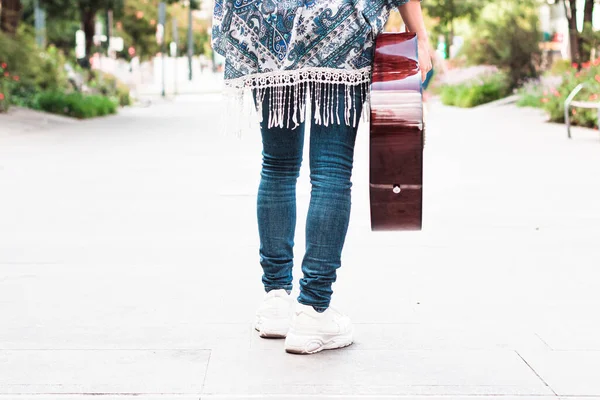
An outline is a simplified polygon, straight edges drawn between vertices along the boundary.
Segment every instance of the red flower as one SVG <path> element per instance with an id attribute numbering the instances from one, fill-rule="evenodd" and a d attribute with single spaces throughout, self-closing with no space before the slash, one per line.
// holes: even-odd
<path id="1" fill-rule="evenodd" d="M 581 78 L 581 72 L 577 72 L 575 75 L 575 77 L 579 78 L 580 76 Z"/>
<path id="2" fill-rule="evenodd" d="M 591 62 L 584 62 L 582 65 L 583 68 L 586 69 L 590 67 L 591 66 Z"/>
<path id="3" fill-rule="evenodd" d="M 10 75 L 8 71 L 4 73 L 5 78 L 6 77 L 9 77 Z"/>
<path id="4" fill-rule="evenodd" d="M 593 61 L 593 65 L 596 66 L 600 65 L 600 57 L 598 58 L 597 59 Z"/>
<path id="5" fill-rule="evenodd" d="M 549 101 L 549 99 L 547 98 L 542 98 L 541 101 L 543 103 L 548 103 Z"/>
<path id="6" fill-rule="evenodd" d="M 4 94 L 2 93 L 0 93 L 0 101 L 4 100 L 5 98 Z"/>
<path id="7" fill-rule="evenodd" d="M 16 76 L 13 76 L 14 81 L 19 81 L 20 79 L 20 77 L 15 75 Z"/>
<path id="8" fill-rule="evenodd" d="M 572 67 L 574 68 L 578 68 L 578 64 L 576 63 L 572 63 Z"/>
<path id="9" fill-rule="evenodd" d="M 598 74 L 596 75 L 595 76 L 595 80 L 598 82 L 600 82 L 600 75 Z"/>
<path id="10" fill-rule="evenodd" d="M 561 96 L 560 91 L 559 93 L 556 89 L 555 91 L 554 89 L 553 94 L 555 97 L 559 97 Z"/>
<path id="11" fill-rule="evenodd" d="M 1 69 L 6 69 L 7 68 L 7 64 L 6 63 L 2 63 L 0 66 L 3 68 Z"/>
<path id="12" fill-rule="evenodd" d="M 589 100 L 593 101 L 598 99 L 599 97 L 599 95 L 597 94 L 591 94 L 589 98 Z"/>

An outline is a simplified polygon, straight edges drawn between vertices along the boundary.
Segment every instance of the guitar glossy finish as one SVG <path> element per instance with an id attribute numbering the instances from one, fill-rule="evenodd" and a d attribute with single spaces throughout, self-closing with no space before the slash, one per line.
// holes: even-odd
<path id="1" fill-rule="evenodd" d="M 421 75 L 418 68 L 417 39 L 415 33 L 382 33 L 377 39 L 373 69 L 371 100 L 370 144 L 370 188 L 371 226 L 372 230 L 420 230 L 422 225 L 422 192 L 424 129 L 421 84 Z"/>

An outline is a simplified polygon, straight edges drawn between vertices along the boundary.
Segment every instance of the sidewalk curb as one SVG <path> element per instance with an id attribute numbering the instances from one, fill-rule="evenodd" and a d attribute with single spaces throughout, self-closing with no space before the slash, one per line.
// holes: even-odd
<path id="1" fill-rule="evenodd" d="M 69 123 L 76 123 L 81 121 L 77 119 L 61 115 L 54 114 L 39 110 L 35 110 L 27 108 L 16 106 L 12 106 L 7 113 L 3 114 L 5 118 L 6 117 L 10 118 L 14 121 L 18 119 L 28 119 L 34 117 L 42 119 L 46 122 Z"/>
<path id="2" fill-rule="evenodd" d="M 488 107 L 493 107 L 509 105 L 514 104 L 518 101 L 519 97 L 518 93 L 510 96 L 497 100 L 483 104 L 480 105 L 472 108 L 476 109 L 480 109 Z"/>

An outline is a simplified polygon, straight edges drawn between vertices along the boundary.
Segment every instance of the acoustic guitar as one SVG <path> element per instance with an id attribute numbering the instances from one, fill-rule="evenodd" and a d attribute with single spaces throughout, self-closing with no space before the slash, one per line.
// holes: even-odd
<path id="1" fill-rule="evenodd" d="M 418 63 L 416 33 L 382 33 L 377 37 L 372 78 L 370 132 L 370 205 L 372 230 L 420 230 L 422 226 L 422 209 L 424 132 L 421 78 Z"/>

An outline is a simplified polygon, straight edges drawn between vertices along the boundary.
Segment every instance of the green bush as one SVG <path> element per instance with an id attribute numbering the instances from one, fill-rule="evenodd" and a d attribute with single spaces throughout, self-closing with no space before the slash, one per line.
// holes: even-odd
<path id="1" fill-rule="evenodd" d="M 569 71 L 572 67 L 571 62 L 570 60 L 565 60 L 561 59 L 553 62 L 549 72 L 550 75 L 556 75 L 554 76 L 562 75 Z"/>
<path id="2" fill-rule="evenodd" d="M 121 82 L 114 75 L 101 71 L 95 70 L 90 72 L 90 75 L 88 85 L 94 92 L 117 100 L 120 106 L 126 106 L 131 105 L 130 91 L 128 86 Z"/>
<path id="3" fill-rule="evenodd" d="M 459 94 L 459 90 L 463 90 L 467 85 L 462 84 L 458 85 L 445 85 L 441 86 L 440 91 L 440 96 L 442 103 L 449 106 L 453 106 L 457 105 L 457 99 Z"/>
<path id="4" fill-rule="evenodd" d="M 68 82 L 64 67 L 65 59 L 61 52 L 51 46 L 45 51 L 37 47 L 33 33 L 23 24 L 15 38 L 0 32 L 0 53 L 2 57 L 2 62 L 7 65 L 9 75 L 3 85 L 2 90 L 6 90 L 5 97 L 9 98 L 11 103 L 28 107 L 32 106 L 38 92 L 43 91 L 67 90 Z"/>
<path id="5" fill-rule="evenodd" d="M 473 28 L 473 34 L 467 40 L 461 51 L 471 65 L 494 65 L 507 74 L 509 84 L 511 89 L 519 86 L 524 81 L 537 76 L 540 57 L 539 41 L 541 37 L 538 27 L 539 22 L 537 2 L 530 0 L 508 2 L 491 2 L 484 8 L 480 17 Z"/>
<path id="6" fill-rule="evenodd" d="M 522 107 L 529 107 L 540 108 L 544 106 L 541 100 L 543 97 L 543 95 L 537 91 L 519 91 L 519 98 L 517 102 L 517 106 Z"/>
<path id="7" fill-rule="evenodd" d="M 36 108 L 45 111 L 81 119 L 91 118 L 117 113 L 118 104 L 108 97 L 97 95 L 87 95 L 76 92 L 70 93 L 66 93 L 54 91 L 41 92 L 36 99 Z"/>
<path id="8" fill-rule="evenodd" d="M 65 93 L 70 89 L 70 85 L 65 68 L 65 57 L 57 48 L 50 46 L 45 51 L 36 46 L 33 33 L 22 23 L 23 27 L 14 38 L 0 32 L 0 67 L 5 64 L 6 68 L 0 68 L 0 111 L 6 111 L 11 104 L 63 114 L 79 118 L 87 118 L 114 113 L 116 109 L 114 104 L 127 105 L 131 103 L 128 87 L 109 74 L 98 72 L 90 72 L 90 86 L 95 93 L 100 94 L 95 96 L 87 96 Z M 58 104 L 51 104 L 51 100 L 56 100 Z"/>
<path id="9" fill-rule="evenodd" d="M 501 73 L 494 73 L 496 74 L 485 75 L 480 78 L 463 83 L 454 85 L 444 85 L 441 89 L 441 99 L 444 105 L 456 106 L 466 108 L 474 107 L 483 104 L 506 97 L 510 92 L 510 87 L 505 75 Z"/>
<path id="10" fill-rule="evenodd" d="M 568 96 L 577 85 L 583 84 L 584 88 L 580 91 L 574 100 L 579 100 L 593 102 L 600 102 L 600 57 L 594 61 L 585 63 L 579 72 L 576 67 L 571 67 L 562 75 L 562 82 L 555 88 L 547 88 L 540 84 L 533 84 L 525 86 L 520 92 L 520 96 L 519 105 L 543 108 L 549 115 L 551 122 L 564 122 L 564 104 Z M 571 110 L 572 114 L 571 119 L 572 124 L 587 127 L 594 127 L 598 126 L 597 111 L 593 109 L 579 109 L 575 108 Z"/>

